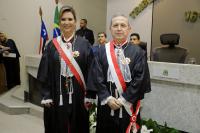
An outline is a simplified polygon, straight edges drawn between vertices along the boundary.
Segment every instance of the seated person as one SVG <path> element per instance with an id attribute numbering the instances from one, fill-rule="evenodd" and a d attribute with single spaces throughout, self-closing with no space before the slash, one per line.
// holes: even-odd
<path id="1" fill-rule="evenodd" d="M 2 45 L 1 46 L 1 41 L 0 43 L 0 94 L 1 94 L 7 90 L 6 74 L 5 65 L 4 67 L 3 58 L 3 53 L 6 53 L 7 50 L 9 50 L 9 48 Z"/>
<path id="2" fill-rule="evenodd" d="M 20 85 L 20 66 L 19 59 L 20 55 L 18 51 L 17 47 L 15 43 L 12 39 L 8 39 L 4 33 L 0 32 L 0 41 L 1 45 L 5 48 L 3 49 L 7 48 L 8 49 L 4 51 L 2 55 L 3 62 L 5 66 L 6 72 L 7 88 L 10 89 L 17 85 Z"/>
<path id="3" fill-rule="evenodd" d="M 158 47 L 154 49 L 153 54 L 153 61 L 167 62 L 176 63 L 184 63 L 187 55 L 188 53 L 187 49 L 175 46 L 179 44 L 180 35 L 178 34 L 162 34 L 160 37 L 161 44 L 166 46 L 164 46 Z"/>

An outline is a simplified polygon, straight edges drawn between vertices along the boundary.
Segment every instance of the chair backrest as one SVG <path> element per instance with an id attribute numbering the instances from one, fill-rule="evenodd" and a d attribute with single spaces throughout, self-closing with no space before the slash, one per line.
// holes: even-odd
<path id="1" fill-rule="evenodd" d="M 161 44 L 166 45 L 178 45 L 179 43 L 180 35 L 175 33 L 167 33 L 169 34 L 164 34 L 160 35 L 160 40 Z"/>
<path id="2" fill-rule="evenodd" d="M 159 47 L 154 49 L 153 54 L 153 60 L 156 61 L 164 62 L 179 63 L 184 63 L 187 55 L 188 53 L 186 49 L 185 48 L 177 47 L 174 46 L 179 44 L 180 35 L 175 33 L 170 33 L 172 34 L 163 34 L 160 36 L 160 40 L 162 45 L 168 45 L 170 46 L 165 46 Z"/>

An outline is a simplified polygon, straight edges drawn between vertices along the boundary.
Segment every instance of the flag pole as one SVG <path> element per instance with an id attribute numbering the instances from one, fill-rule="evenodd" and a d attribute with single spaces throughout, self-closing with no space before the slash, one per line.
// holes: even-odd
<path id="1" fill-rule="evenodd" d="M 42 23 L 42 14 L 44 14 L 42 13 L 42 9 L 41 6 L 39 7 L 39 14 L 41 19 L 41 23 Z M 41 53 L 41 49 L 42 49 L 42 41 L 40 36 L 39 54 Z M 41 36 L 41 35 L 40 35 Z"/>
<path id="2" fill-rule="evenodd" d="M 56 5 L 58 5 L 59 0 L 55 0 Z"/>
<path id="3" fill-rule="evenodd" d="M 41 26 L 40 39 L 39 54 L 40 54 L 42 50 L 42 54 L 44 52 L 46 41 L 49 39 L 48 36 L 47 30 L 44 22 L 43 21 L 42 15 L 43 15 L 42 9 L 40 6 L 39 10 L 39 14 L 41 19 Z"/>
<path id="4" fill-rule="evenodd" d="M 43 15 L 41 5 L 39 8 L 39 14 L 41 18 L 42 21 L 42 13 Z"/>

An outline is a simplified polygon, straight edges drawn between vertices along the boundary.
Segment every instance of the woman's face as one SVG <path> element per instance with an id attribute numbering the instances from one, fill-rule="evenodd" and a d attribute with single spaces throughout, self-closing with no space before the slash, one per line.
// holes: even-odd
<path id="1" fill-rule="evenodd" d="M 60 28 L 62 33 L 65 34 L 69 34 L 70 35 L 75 31 L 76 27 L 76 21 L 72 13 L 70 12 L 64 12 L 62 15 L 61 19 L 60 20 Z"/>

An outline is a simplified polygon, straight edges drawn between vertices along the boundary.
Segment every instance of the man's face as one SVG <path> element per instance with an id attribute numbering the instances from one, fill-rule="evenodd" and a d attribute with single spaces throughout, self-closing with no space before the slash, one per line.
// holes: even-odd
<path id="1" fill-rule="evenodd" d="M 76 27 L 76 22 L 74 17 L 72 13 L 70 12 L 64 12 L 61 18 L 60 23 L 60 27 L 61 31 L 67 34 L 71 34 L 75 31 Z"/>
<path id="2" fill-rule="evenodd" d="M 118 41 L 120 42 L 126 40 L 130 32 L 131 28 L 128 23 L 128 19 L 122 16 L 116 16 L 118 17 L 114 17 L 112 20 L 112 23 L 110 29 L 113 39 Z"/>
<path id="3" fill-rule="evenodd" d="M 138 36 L 131 36 L 130 38 L 130 42 L 133 44 L 139 44 L 140 42 L 138 38 L 136 37 Z"/>
<path id="4" fill-rule="evenodd" d="M 102 33 L 103 34 L 98 34 L 98 43 L 102 45 L 106 43 L 106 38 L 104 34 Z"/>
<path id="5" fill-rule="evenodd" d="M 80 28 L 85 28 L 86 26 L 86 24 L 84 20 L 80 20 Z"/>

